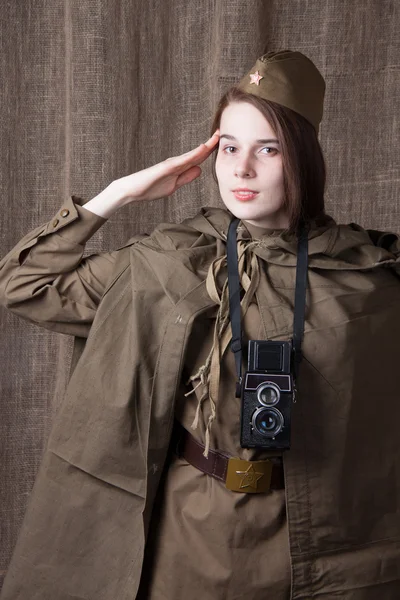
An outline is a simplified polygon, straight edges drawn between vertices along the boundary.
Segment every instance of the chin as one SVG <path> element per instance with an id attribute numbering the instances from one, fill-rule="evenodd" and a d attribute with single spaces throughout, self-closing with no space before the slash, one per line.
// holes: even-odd
<path id="1" fill-rule="evenodd" d="M 224 203 L 227 209 L 238 218 L 248 220 L 262 220 L 267 219 L 274 215 L 267 214 L 261 211 L 254 206 L 250 206 L 250 201 L 248 204 L 239 202 L 235 203 Z"/>
<path id="2" fill-rule="evenodd" d="M 234 216 L 242 221 L 247 221 L 255 226 L 273 229 L 285 229 L 286 225 L 276 223 L 277 216 L 275 212 L 267 213 L 257 210 L 253 207 L 242 205 L 234 206 L 230 203 L 229 205 L 225 204 L 226 207 Z"/>

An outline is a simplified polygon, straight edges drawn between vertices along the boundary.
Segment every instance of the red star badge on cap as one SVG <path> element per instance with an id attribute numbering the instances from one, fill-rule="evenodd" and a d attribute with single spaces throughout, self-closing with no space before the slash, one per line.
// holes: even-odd
<path id="1" fill-rule="evenodd" d="M 264 77 L 260 75 L 258 70 L 254 73 L 250 74 L 250 80 L 251 78 L 250 84 L 254 84 L 259 85 L 259 81 Z"/>

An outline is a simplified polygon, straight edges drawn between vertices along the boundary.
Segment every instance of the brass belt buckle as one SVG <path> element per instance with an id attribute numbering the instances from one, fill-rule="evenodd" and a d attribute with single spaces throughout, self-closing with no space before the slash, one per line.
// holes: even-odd
<path id="1" fill-rule="evenodd" d="M 228 466 L 226 480 L 226 487 L 232 491 L 248 493 L 254 493 L 267 492 L 270 488 L 273 464 L 270 460 L 253 461 L 249 461 L 231 457 L 228 462 Z"/>

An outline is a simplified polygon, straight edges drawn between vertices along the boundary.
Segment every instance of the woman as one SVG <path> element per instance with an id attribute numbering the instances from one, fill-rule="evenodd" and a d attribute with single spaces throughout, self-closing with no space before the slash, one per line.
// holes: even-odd
<path id="1" fill-rule="evenodd" d="M 221 100 L 212 128 L 214 135 L 197 149 L 116 181 L 88 203 L 72 195 L 53 220 L 30 233 L 2 260 L 0 274 L 3 304 L 24 318 L 48 328 L 75 336 L 73 368 L 65 399 L 55 422 L 2 594 L 1 599 L 67 599 L 196 598 L 307 599 L 313 597 L 357 599 L 397 598 L 399 589 L 398 449 L 397 420 L 400 415 L 396 374 L 400 289 L 396 273 L 399 242 L 396 235 L 364 231 L 359 225 L 338 225 L 324 211 L 325 168 L 317 137 L 325 85 L 315 65 L 299 52 L 285 51 L 264 55 L 234 89 Z M 297 402 L 291 406 L 291 449 L 242 447 L 240 440 L 240 400 L 236 395 L 235 361 L 228 347 L 226 240 L 232 215 L 242 221 L 237 229 L 244 341 L 292 339 L 298 232 L 301 222 L 308 227 L 308 298 Z M 115 210 L 127 203 L 164 197 L 201 175 L 200 164 L 215 150 L 215 174 L 225 209 L 207 208 L 179 225 L 162 224 L 149 236 L 137 236 L 115 251 L 82 259 L 84 244 Z M 229 480 L 230 464 L 239 465 Z"/>

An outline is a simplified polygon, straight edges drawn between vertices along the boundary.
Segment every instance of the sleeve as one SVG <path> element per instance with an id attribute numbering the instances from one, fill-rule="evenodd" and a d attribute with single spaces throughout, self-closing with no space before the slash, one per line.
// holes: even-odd
<path id="1" fill-rule="evenodd" d="M 114 266 L 117 251 L 94 254 L 82 259 L 86 241 L 108 220 L 85 209 L 82 205 L 85 201 L 77 196 L 70 196 L 51 220 L 33 230 L 20 240 L 17 244 L 0 262 L 0 303 L 12 312 L 30 322 L 57 332 L 82 337 L 87 337 L 99 303 Z"/>

